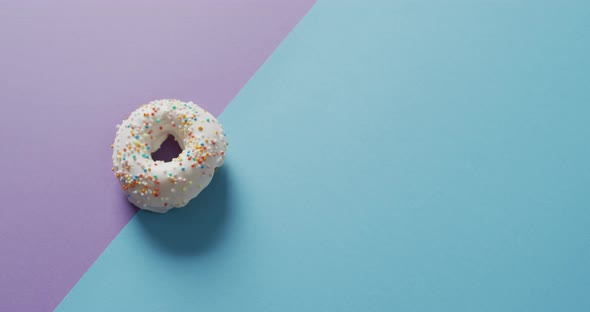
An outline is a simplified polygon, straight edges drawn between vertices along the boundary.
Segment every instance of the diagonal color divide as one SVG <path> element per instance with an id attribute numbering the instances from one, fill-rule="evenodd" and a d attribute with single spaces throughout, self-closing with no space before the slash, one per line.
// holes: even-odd
<path id="1" fill-rule="evenodd" d="M 0 127 L 0 138 L 8 150 L 2 150 L 0 188 L 3 199 L 0 215 L 0 311 L 47 311 L 53 309 L 133 215 L 136 211 L 126 203 L 110 170 L 110 144 L 115 132 L 115 125 L 138 105 L 157 98 L 176 98 L 196 101 L 218 116 L 239 90 L 313 4 L 313 0 L 294 1 L 286 0 L 219 1 L 210 0 L 183 3 L 176 1 L 161 3 L 154 1 L 92 1 L 82 4 L 72 1 L 28 3 L 0 2 L 0 86 L 0 101 L 4 110 Z"/>
<path id="2" fill-rule="evenodd" d="M 60 312 L 147 311 L 414 311 L 590 311 L 590 251 L 589 144 L 590 91 L 588 84 L 590 40 L 588 33 L 590 5 L 503 1 L 378 1 L 368 4 L 357 1 L 319 1 L 221 115 L 231 141 L 231 156 L 208 188 L 187 208 L 161 216 L 140 212 L 126 226 L 56 309 Z"/>

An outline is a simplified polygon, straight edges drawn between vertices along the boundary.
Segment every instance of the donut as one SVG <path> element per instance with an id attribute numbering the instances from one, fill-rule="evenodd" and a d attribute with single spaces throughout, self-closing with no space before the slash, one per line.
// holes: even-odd
<path id="1" fill-rule="evenodd" d="M 161 213 L 166 212 L 172 208 L 181 208 L 198 195 L 210 182 L 217 168 L 223 165 L 228 144 L 222 126 L 214 116 L 194 103 L 166 99 L 153 101 L 140 107 L 129 115 L 118 127 L 112 149 L 113 171 L 127 197 L 128 201 L 139 208 Z M 169 162 L 152 159 L 151 154 L 159 149 L 169 135 L 174 136 L 182 150 L 178 156 Z"/>

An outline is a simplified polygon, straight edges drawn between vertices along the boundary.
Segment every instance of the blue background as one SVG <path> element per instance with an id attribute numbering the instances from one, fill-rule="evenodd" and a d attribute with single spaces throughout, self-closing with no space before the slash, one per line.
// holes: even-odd
<path id="1" fill-rule="evenodd" d="M 583 2 L 501 1 L 388 1 L 368 3 L 319 1 L 220 117 L 231 143 L 226 164 L 217 174 L 211 186 L 186 208 L 163 215 L 139 212 L 58 307 L 58 311 L 579 311 L 590 311 L 590 164 L 590 60 L 590 7 Z"/>

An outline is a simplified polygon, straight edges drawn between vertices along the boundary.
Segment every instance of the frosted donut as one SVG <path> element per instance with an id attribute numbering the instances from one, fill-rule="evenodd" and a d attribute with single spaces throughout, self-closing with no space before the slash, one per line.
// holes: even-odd
<path id="1" fill-rule="evenodd" d="M 119 125 L 113 146 L 113 170 L 127 196 L 128 201 L 142 209 L 163 213 L 172 208 L 179 208 L 184 206 L 195 197 L 210 183 L 216 168 L 223 165 L 227 143 L 221 124 L 209 113 L 194 103 L 175 100 L 157 100 L 141 106 Z M 173 135 L 182 149 L 181 153 L 170 162 L 154 161 L 150 154 L 156 151 L 169 135 Z"/>

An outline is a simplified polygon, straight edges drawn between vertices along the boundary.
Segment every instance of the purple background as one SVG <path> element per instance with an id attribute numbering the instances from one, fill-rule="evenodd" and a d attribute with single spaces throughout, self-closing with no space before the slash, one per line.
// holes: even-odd
<path id="1" fill-rule="evenodd" d="M 0 311 L 44 311 L 53 309 L 129 220 L 136 211 L 128 205 L 111 171 L 111 144 L 115 134 L 115 126 L 139 105 L 153 99 L 174 98 L 196 101 L 217 116 L 312 5 L 314 1 L 271 0 L 233 1 L 210 0 L 185 3 L 178 1 L 92 1 L 81 4 L 73 1 L 20 3 L 16 1 L 0 3 L 0 99 L 3 110 L 0 133 L 3 144 L 0 158 L 2 206 L 0 210 Z"/>

